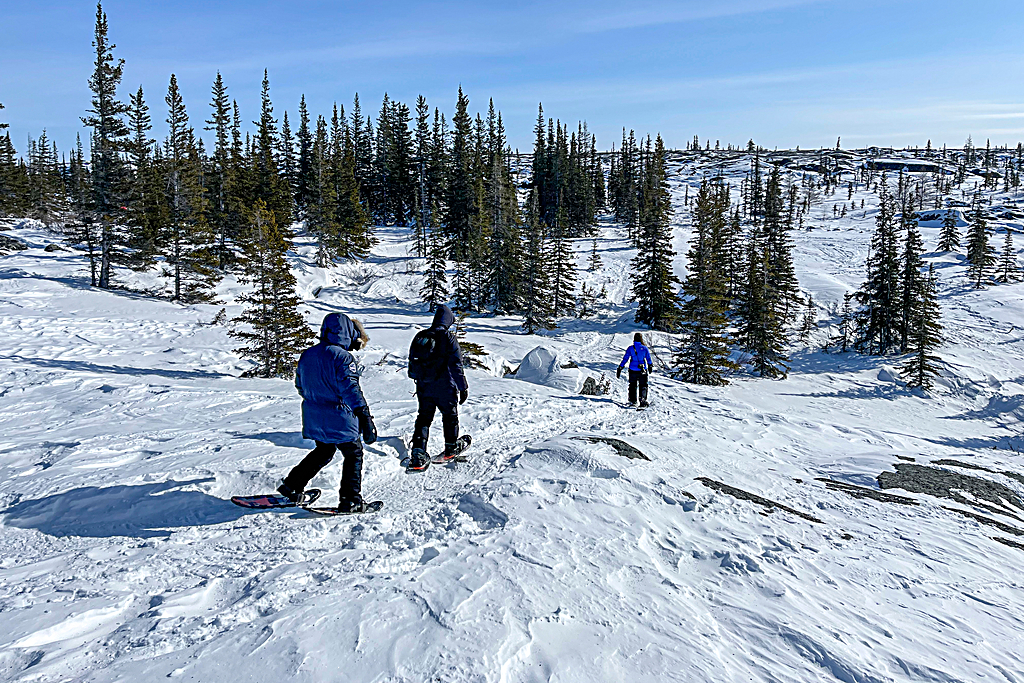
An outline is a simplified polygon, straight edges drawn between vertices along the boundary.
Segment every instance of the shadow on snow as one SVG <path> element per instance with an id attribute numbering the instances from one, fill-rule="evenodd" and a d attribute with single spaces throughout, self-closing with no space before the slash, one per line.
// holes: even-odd
<path id="1" fill-rule="evenodd" d="M 4 523 L 17 528 L 35 529 L 52 536 L 116 537 L 120 536 L 142 538 L 167 537 L 177 528 L 214 525 L 234 521 L 245 515 L 246 511 L 224 500 L 196 490 L 182 490 L 181 487 L 213 480 L 200 479 L 186 482 L 170 481 L 135 486 L 83 487 L 41 498 L 19 502 L 3 511 Z"/>

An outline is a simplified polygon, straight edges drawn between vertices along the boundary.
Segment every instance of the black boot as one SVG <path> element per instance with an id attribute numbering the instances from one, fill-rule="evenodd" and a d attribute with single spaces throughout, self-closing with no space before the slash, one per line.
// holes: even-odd
<path id="1" fill-rule="evenodd" d="M 298 503 L 302 496 L 302 492 L 293 489 L 284 482 L 282 482 L 277 488 L 277 492 L 294 503 Z"/>

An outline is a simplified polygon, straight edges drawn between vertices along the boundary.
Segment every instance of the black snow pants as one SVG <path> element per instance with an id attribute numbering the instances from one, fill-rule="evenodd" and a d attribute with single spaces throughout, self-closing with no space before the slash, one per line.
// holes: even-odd
<path id="1" fill-rule="evenodd" d="M 303 460 L 291 470 L 283 482 L 295 491 L 303 491 L 311 479 L 333 460 L 336 450 L 340 450 L 344 459 L 339 494 L 341 505 L 347 502 L 362 503 L 361 482 L 363 451 L 361 442 L 357 441 L 338 444 L 332 444 L 316 441 L 316 448 L 306 455 Z"/>
<path id="2" fill-rule="evenodd" d="M 446 444 L 457 442 L 459 434 L 458 403 L 458 394 L 453 390 L 450 396 L 439 397 L 421 394 L 417 394 L 418 402 L 418 414 L 416 419 L 412 444 L 413 449 L 426 449 L 431 425 L 437 409 L 441 412 L 444 437 Z"/>
<path id="3" fill-rule="evenodd" d="M 628 398 L 630 403 L 637 403 L 637 390 L 639 387 L 639 402 L 646 403 L 648 399 L 648 374 L 643 372 L 629 369 L 629 381 Z"/>

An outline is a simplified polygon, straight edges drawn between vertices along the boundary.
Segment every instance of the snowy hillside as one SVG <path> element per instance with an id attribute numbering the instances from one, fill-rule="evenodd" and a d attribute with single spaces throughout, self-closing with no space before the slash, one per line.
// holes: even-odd
<path id="1" fill-rule="evenodd" d="M 735 374 L 729 387 L 709 388 L 676 382 L 662 368 L 652 379 L 652 407 L 642 414 L 624 409 L 625 382 L 614 382 L 615 368 L 634 331 L 627 269 L 632 253 L 622 227 L 602 222 L 599 272 L 581 271 L 581 280 L 607 292 L 597 315 L 537 336 L 522 335 L 517 318 L 470 317 L 467 339 L 485 347 L 484 368 L 472 370 L 462 424 L 475 438 L 469 461 L 408 476 L 401 465 L 415 418 L 415 400 L 404 364 L 409 341 L 431 318 L 417 299 L 422 277 L 405 228 L 382 228 L 371 259 L 326 270 L 313 266 L 313 244 L 301 237 L 292 260 L 309 325 L 338 309 L 364 320 L 371 336 L 361 381 L 382 438 L 366 450 L 364 496 L 387 504 L 377 515 L 323 519 L 302 511 L 249 512 L 228 502 L 230 496 L 269 492 L 311 446 L 299 436 L 299 399 L 289 381 L 238 379 L 246 368 L 217 313 L 238 314 L 236 282 L 224 280 L 218 305 L 182 306 L 125 291 L 92 290 L 81 254 L 43 249 L 57 238 L 26 221 L 2 233 L 29 246 L 0 257 L 0 681 L 350 681 L 355 682 L 832 681 L 1024 681 L 1024 462 L 1018 452 L 1024 445 L 1024 283 L 971 290 L 960 255 L 935 252 L 939 223 L 922 222 L 927 257 L 939 274 L 945 336 L 942 378 L 929 396 L 901 386 L 895 359 L 820 352 L 845 293 L 861 285 L 877 197 L 861 188 L 849 200 L 842 185 L 835 197 L 824 197 L 794 236 L 797 277 L 817 304 L 821 325 L 809 344 L 793 345 L 790 378 L 776 382 Z M 672 158 L 678 276 L 683 276 L 690 217 L 682 204 L 704 177 L 722 175 L 738 187 L 749 157 L 678 154 Z M 579 365 L 582 375 L 613 379 L 612 396 L 588 397 L 502 376 L 538 344 Z M 991 208 L 997 249 L 1007 226 L 1024 230 L 1013 195 L 996 194 Z M 335 462 L 312 481 L 334 503 L 340 466 Z M 656 364 L 671 362 L 671 336 L 655 332 Z M 814 159 L 791 153 L 793 174 Z M 152 286 L 154 274 L 128 280 L 136 288 Z M 836 218 L 831 206 L 844 203 L 858 208 Z M 430 451 L 441 447 L 438 420 Z M 578 243 L 581 267 L 591 246 Z"/>

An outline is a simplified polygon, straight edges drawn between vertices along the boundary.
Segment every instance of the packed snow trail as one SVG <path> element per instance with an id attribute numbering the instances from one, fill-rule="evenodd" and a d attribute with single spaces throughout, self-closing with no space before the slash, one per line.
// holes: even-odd
<path id="1" fill-rule="evenodd" d="M 937 465 L 1024 492 L 1019 451 L 1024 385 L 1023 284 L 966 292 L 956 255 L 930 255 L 942 268 L 946 370 L 932 398 L 906 391 L 891 370 L 892 361 L 796 349 L 788 381 L 740 379 L 727 387 L 695 387 L 654 375 L 649 411 L 623 410 L 625 383 L 615 383 L 612 397 L 587 398 L 501 376 L 539 343 L 591 374 L 611 376 L 635 328 L 628 302 L 628 244 L 617 228 L 605 225 L 599 243 L 604 266 L 583 280 L 610 291 L 596 319 L 569 322 L 550 335 L 523 336 L 512 318 L 468 318 L 468 339 L 485 346 L 487 370 L 470 371 L 470 399 L 460 410 L 464 430 L 475 437 L 468 461 L 408 476 L 401 464 L 415 417 L 415 398 L 403 364 L 410 339 L 431 317 L 416 302 L 419 282 L 403 231 L 384 228 L 372 259 L 327 270 L 311 266 L 309 245 L 301 242 L 293 261 L 311 327 L 333 309 L 361 317 L 370 333 L 362 381 L 381 439 L 366 449 L 364 495 L 387 503 L 378 514 L 337 519 L 299 511 L 249 512 L 229 503 L 230 496 L 269 492 L 310 447 L 299 435 L 299 400 L 290 381 L 237 379 L 244 368 L 214 306 L 185 307 L 125 292 L 104 292 L 86 287 L 80 253 L 42 251 L 53 238 L 29 223 L 9 232 L 32 247 L 0 262 L 0 681 L 230 680 L 460 681 L 1024 681 L 1024 627 L 1018 537 L 964 515 L 968 511 L 1020 531 L 1020 519 L 920 493 L 891 490 L 918 506 L 851 497 L 818 479 L 878 490 L 877 475 L 901 463 L 960 462 L 987 470 Z M 822 307 L 835 306 L 859 281 L 872 223 L 859 215 L 796 236 L 797 274 Z M 336 501 L 339 467 L 335 462 L 312 481 L 328 506 Z M 791 508 L 801 516 L 722 493 L 696 479 L 724 484 Z M 621 439 L 650 459 L 629 459 L 593 436 Z M 230 278 L 219 290 L 229 318 L 239 312 Z M 657 334 L 655 349 L 667 361 L 669 337 Z M 440 420 L 432 431 L 432 453 L 440 448 Z M 676 250 L 687 234 L 680 211 Z"/>

